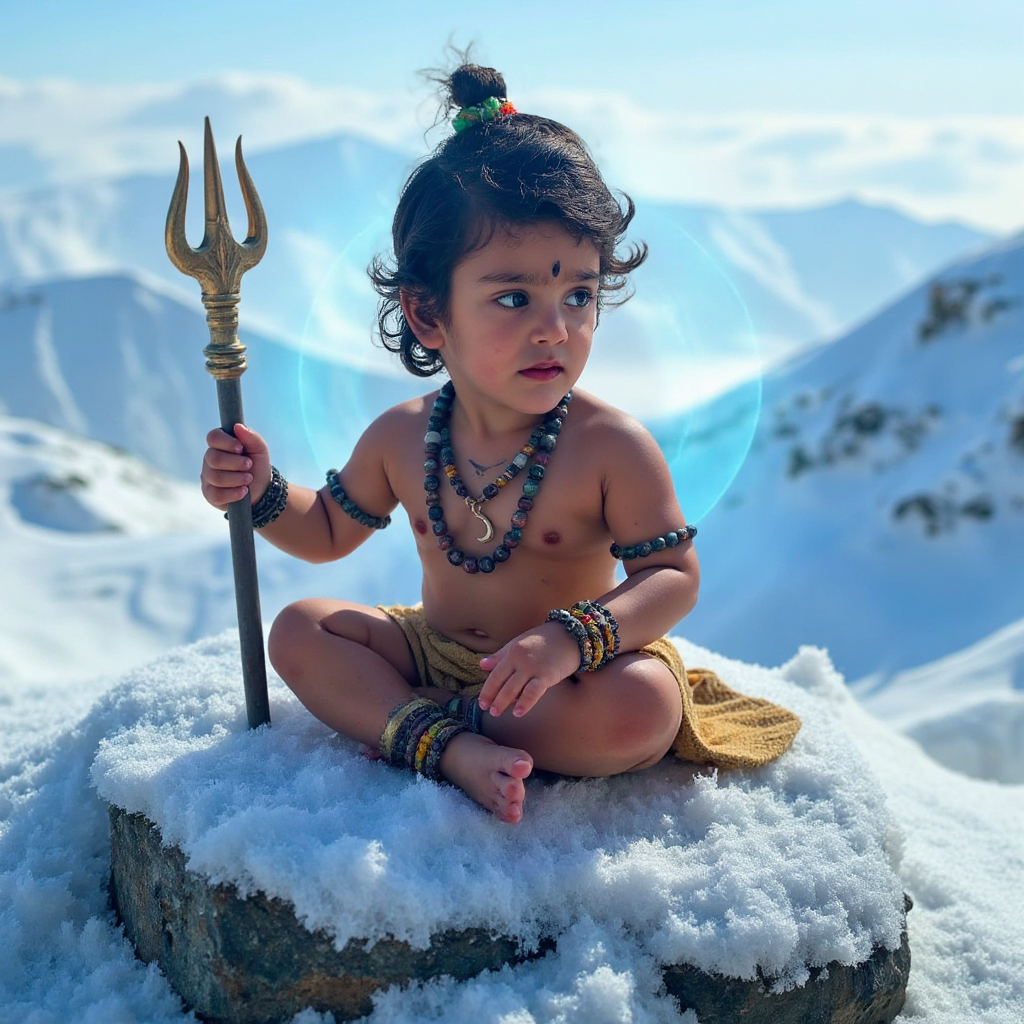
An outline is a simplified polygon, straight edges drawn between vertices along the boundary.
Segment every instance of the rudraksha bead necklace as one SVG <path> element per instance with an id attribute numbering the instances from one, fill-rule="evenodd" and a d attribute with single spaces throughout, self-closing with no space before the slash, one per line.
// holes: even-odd
<path id="1" fill-rule="evenodd" d="M 571 391 L 547 414 L 509 465 L 492 483 L 487 485 L 478 499 L 473 497 L 457 472 L 449 425 L 455 394 L 454 384 L 449 380 L 441 389 L 433 405 L 425 438 L 424 487 L 432 531 L 440 548 L 453 566 L 461 566 L 468 573 L 491 573 L 498 563 L 507 561 L 520 540 L 542 480 L 550 456 L 553 452 L 572 397 Z M 510 528 L 490 556 L 473 557 L 456 547 L 445 521 L 441 502 L 439 473 L 442 469 L 456 493 L 484 526 L 484 533 L 478 540 L 485 543 L 494 536 L 493 524 L 481 510 L 482 504 L 494 497 L 530 463 L 517 511 L 512 514 Z"/>

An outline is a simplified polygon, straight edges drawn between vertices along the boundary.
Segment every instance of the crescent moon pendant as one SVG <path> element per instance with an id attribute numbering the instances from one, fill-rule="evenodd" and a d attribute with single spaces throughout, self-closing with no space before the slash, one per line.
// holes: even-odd
<path id="1" fill-rule="evenodd" d="M 479 510 L 479 504 L 475 501 L 467 501 L 467 505 L 474 516 L 475 516 L 484 524 L 484 534 L 476 539 L 480 542 L 486 542 L 491 540 L 494 535 L 494 530 L 491 521 Z"/>

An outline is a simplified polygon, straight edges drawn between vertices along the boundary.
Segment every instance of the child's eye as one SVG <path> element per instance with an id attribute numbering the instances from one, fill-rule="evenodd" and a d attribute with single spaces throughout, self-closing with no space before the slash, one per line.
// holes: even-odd
<path id="1" fill-rule="evenodd" d="M 512 292 L 497 298 L 496 301 L 507 308 L 520 308 L 528 304 L 528 296 L 523 292 Z"/>
<path id="2" fill-rule="evenodd" d="M 592 293 L 586 289 L 578 289 L 569 295 L 566 301 L 569 305 L 579 308 L 583 308 L 590 304 L 593 299 Z"/>

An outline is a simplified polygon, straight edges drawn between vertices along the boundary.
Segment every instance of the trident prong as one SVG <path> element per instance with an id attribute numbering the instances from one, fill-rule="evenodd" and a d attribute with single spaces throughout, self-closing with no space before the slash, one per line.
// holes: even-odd
<path id="1" fill-rule="evenodd" d="M 240 135 L 235 146 L 235 159 L 239 182 L 248 217 L 248 235 L 243 243 L 236 242 L 232 234 L 224 200 L 224 191 L 209 117 L 205 119 L 204 144 L 204 191 L 205 233 L 200 246 L 194 249 L 188 244 L 185 232 L 185 220 L 189 175 L 188 154 L 181 142 L 179 171 L 168 212 L 165 240 L 170 259 L 181 272 L 199 280 L 204 294 L 217 295 L 237 293 L 240 288 L 241 276 L 259 262 L 265 252 L 267 241 L 266 221 L 262 205 L 244 161 Z"/>
<path id="2" fill-rule="evenodd" d="M 185 219 L 189 174 L 187 152 L 179 141 L 180 166 L 166 220 L 165 243 L 170 260 L 180 271 L 199 280 L 211 343 L 204 349 L 207 370 L 216 380 L 221 427 L 232 434 L 237 423 L 244 423 L 239 378 L 246 368 L 245 349 L 237 334 L 241 276 L 260 261 L 267 246 L 267 227 L 263 209 L 243 159 L 240 136 L 235 149 L 236 168 L 248 216 L 248 237 L 240 244 L 232 236 L 224 200 L 224 192 L 209 117 L 205 118 L 204 167 L 205 234 L 199 248 L 191 248 L 185 236 Z M 270 722 L 270 718 L 250 500 L 247 496 L 227 506 L 247 713 L 251 728 Z"/>

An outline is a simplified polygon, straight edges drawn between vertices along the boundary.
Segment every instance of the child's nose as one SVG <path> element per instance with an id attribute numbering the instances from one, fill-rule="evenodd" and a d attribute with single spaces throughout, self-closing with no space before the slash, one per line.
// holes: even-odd
<path id="1" fill-rule="evenodd" d="M 559 304 L 551 306 L 543 310 L 535 329 L 535 340 L 541 343 L 556 344 L 562 343 L 568 339 L 568 330 L 564 313 Z"/>

